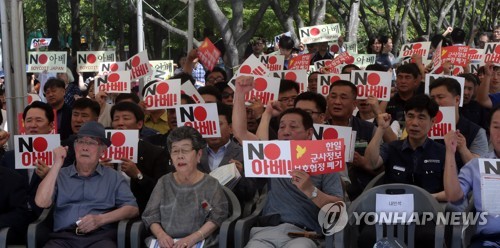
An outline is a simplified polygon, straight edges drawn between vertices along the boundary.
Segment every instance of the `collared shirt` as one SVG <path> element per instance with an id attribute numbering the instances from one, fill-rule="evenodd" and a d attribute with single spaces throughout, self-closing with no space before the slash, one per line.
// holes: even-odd
<path id="1" fill-rule="evenodd" d="M 474 158 L 461 169 L 458 176 L 459 183 L 464 195 L 463 199 L 457 202 L 452 203 L 452 206 L 459 208 L 462 208 L 466 205 L 468 193 L 472 191 L 473 196 L 474 200 L 474 205 L 478 213 L 485 211 L 482 206 L 481 175 L 479 168 L 479 158 Z M 486 215 L 487 222 L 483 225 L 477 224 L 476 233 L 485 235 L 492 234 L 496 234 L 500 233 L 500 216 L 496 215 Z M 496 155 L 494 151 L 487 154 L 484 158 L 495 159 L 500 159 Z"/>
<path id="2" fill-rule="evenodd" d="M 192 75 L 195 80 L 204 84 L 205 82 L 205 74 L 206 74 L 205 70 L 201 64 L 202 63 L 196 63 L 192 71 Z"/>
<path id="3" fill-rule="evenodd" d="M 443 182 L 443 176 L 445 157 L 445 149 L 444 145 L 438 143 L 428 138 L 423 144 L 415 149 L 410 146 L 408 139 L 402 140 L 398 140 L 388 143 L 383 144 L 380 150 L 380 154 L 385 166 L 385 183 L 403 183 L 415 185 L 423 188 L 432 193 L 436 193 L 440 192 L 444 189 Z"/>
<path id="4" fill-rule="evenodd" d="M 110 168 L 98 164 L 94 173 L 87 177 L 79 176 L 77 171 L 75 165 L 68 166 L 61 169 L 57 178 L 54 196 L 54 232 L 74 227 L 77 220 L 89 214 L 101 214 L 106 213 L 127 205 L 137 207 L 136 201 L 124 177 L 114 170 Z M 111 224 L 101 228 L 110 228 Z"/>
<path id="5" fill-rule="evenodd" d="M 224 157 L 227 148 L 231 141 L 229 140 L 225 145 L 219 148 L 217 152 L 214 152 L 211 148 L 207 146 L 207 150 L 208 160 L 209 166 L 211 171 L 215 170 L 219 165 Z"/>
<path id="6" fill-rule="evenodd" d="M 145 117 L 144 124 L 145 126 L 153 129 L 157 131 L 162 134 L 164 134 L 168 132 L 170 128 L 169 129 L 168 120 L 168 116 L 166 110 L 160 117 L 157 122 L 154 122 L 150 115 L 146 115 Z"/>

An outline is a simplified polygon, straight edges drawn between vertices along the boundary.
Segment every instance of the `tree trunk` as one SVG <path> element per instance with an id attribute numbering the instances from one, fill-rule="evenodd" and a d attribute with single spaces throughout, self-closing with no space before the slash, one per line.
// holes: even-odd
<path id="1" fill-rule="evenodd" d="M 353 0 L 351 5 L 350 12 L 349 21 L 346 31 L 347 29 L 347 33 L 346 35 L 347 41 L 351 42 L 352 41 L 357 41 L 357 36 L 359 25 L 359 16 L 360 0 Z"/>
<path id="2" fill-rule="evenodd" d="M 48 38 L 52 38 L 52 40 L 49 46 L 49 50 L 54 51 L 59 51 L 60 49 L 58 33 L 59 27 L 59 13 L 58 0 L 46 0 L 46 14 L 47 28 Z"/>
<path id="3" fill-rule="evenodd" d="M 72 56 L 76 56 L 77 51 L 81 50 L 80 49 L 80 34 L 81 36 L 80 29 L 81 31 L 80 24 L 80 0 L 71 0 L 70 5 L 71 3 L 71 29 L 72 45 L 71 43 L 72 51 Z"/>

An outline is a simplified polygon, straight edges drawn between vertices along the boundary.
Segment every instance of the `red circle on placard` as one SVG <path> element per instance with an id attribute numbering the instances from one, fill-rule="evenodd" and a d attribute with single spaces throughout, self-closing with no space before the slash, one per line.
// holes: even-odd
<path id="1" fill-rule="evenodd" d="M 319 34 L 320 34 L 320 30 L 317 28 L 312 28 L 310 31 L 311 35 L 316 36 Z"/>
<path id="2" fill-rule="evenodd" d="M 87 61 L 90 63 L 92 63 L 92 64 L 96 62 L 96 56 L 93 54 L 89 54 L 87 57 Z"/>
<path id="3" fill-rule="evenodd" d="M 132 63 L 131 63 L 133 67 L 137 67 L 141 62 L 140 58 L 141 57 L 137 56 L 132 59 Z"/>
<path id="4" fill-rule="evenodd" d="M 270 56 L 272 57 L 269 57 L 269 64 L 276 64 L 277 60 L 278 59 L 274 56 Z"/>
<path id="5" fill-rule="evenodd" d="M 478 51 L 474 49 L 470 49 L 468 52 L 468 54 L 477 54 L 478 52 Z"/>
<path id="6" fill-rule="evenodd" d="M 168 84 L 164 82 L 158 84 L 156 90 L 158 94 L 166 94 L 168 92 L 169 88 Z"/>
<path id="7" fill-rule="evenodd" d="M 120 75 L 117 73 L 112 73 L 108 75 L 108 82 L 115 82 L 119 80 L 120 79 Z"/>
<path id="8" fill-rule="evenodd" d="M 251 72 L 251 67 L 247 65 L 245 65 L 240 68 L 240 73 L 245 73 L 250 74 Z"/>
<path id="9" fill-rule="evenodd" d="M 348 56 L 345 61 L 347 64 L 351 64 L 354 63 L 354 57 L 352 56 Z"/>
<path id="10" fill-rule="evenodd" d="M 413 48 L 414 49 L 419 49 L 423 46 L 419 43 L 418 43 L 414 45 Z"/>
<path id="11" fill-rule="evenodd" d="M 263 78 L 259 78 L 255 79 L 255 84 L 254 88 L 258 91 L 265 91 L 263 90 L 267 89 L 267 81 Z"/>
<path id="12" fill-rule="evenodd" d="M 368 84 L 373 85 L 378 85 L 380 82 L 380 76 L 376 73 L 370 73 L 367 78 Z"/>
<path id="13" fill-rule="evenodd" d="M 340 49 L 339 45 L 335 44 L 333 44 L 330 49 L 330 51 L 334 53 L 338 53 Z"/>
<path id="14" fill-rule="evenodd" d="M 442 121 L 443 117 L 443 115 L 441 111 L 439 110 L 435 117 L 434 122 L 435 123 L 440 123 Z"/>
<path id="15" fill-rule="evenodd" d="M 126 138 L 124 134 L 120 132 L 115 132 L 111 137 L 111 141 L 113 145 L 113 146 L 117 147 L 122 146 L 125 142 Z"/>
<path id="16" fill-rule="evenodd" d="M 33 99 L 32 95 L 28 95 L 27 99 L 28 103 L 28 105 L 32 103 Z"/>
<path id="17" fill-rule="evenodd" d="M 437 69 L 436 70 L 434 73 L 437 74 L 441 74 L 439 73 L 443 72 L 444 68 L 441 66 Z"/>
<path id="18" fill-rule="evenodd" d="M 461 70 L 458 66 L 456 69 L 455 67 L 452 73 L 454 75 L 458 75 L 461 71 Z"/>
<path id="19" fill-rule="evenodd" d="M 326 129 L 323 133 L 323 139 L 337 139 L 338 137 L 338 133 L 336 129 L 332 128 L 330 128 Z"/>
<path id="20" fill-rule="evenodd" d="M 340 77 L 336 76 L 334 76 L 330 78 L 330 83 L 333 83 L 339 80 L 341 80 Z"/>
<path id="21" fill-rule="evenodd" d="M 43 54 L 42 53 L 39 57 L 39 61 L 42 65 L 43 64 L 47 63 L 48 59 L 47 55 Z"/>
<path id="22" fill-rule="evenodd" d="M 206 120 L 207 116 L 207 112 L 204 107 L 199 106 L 194 109 L 194 115 L 196 119 L 196 120 L 201 121 L 202 121 Z"/>
<path id="23" fill-rule="evenodd" d="M 265 157 L 271 160 L 275 160 L 279 158 L 281 153 L 279 146 L 275 144 L 267 144 L 264 149 L 264 153 Z"/>
<path id="24" fill-rule="evenodd" d="M 285 75 L 285 79 L 289 80 L 296 81 L 297 77 L 296 73 L 292 72 L 287 72 Z"/>
<path id="25" fill-rule="evenodd" d="M 42 137 L 37 137 L 39 138 L 35 138 L 33 142 L 33 148 L 38 152 L 42 152 L 46 151 L 47 147 L 48 147 L 48 143 L 46 139 Z"/>
<path id="26" fill-rule="evenodd" d="M 118 64 L 114 63 L 112 65 L 111 63 L 110 70 L 113 71 L 117 71 L 119 68 Z"/>
<path id="27" fill-rule="evenodd" d="M 500 47 L 498 44 L 495 48 L 495 52 L 496 54 L 500 54 Z"/>

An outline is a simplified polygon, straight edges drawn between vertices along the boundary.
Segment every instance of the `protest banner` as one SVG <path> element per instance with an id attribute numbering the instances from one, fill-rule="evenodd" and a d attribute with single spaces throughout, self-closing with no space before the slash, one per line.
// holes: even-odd
<path id="1" fill-rule="evenodd" d="M 348 74 L 338 74 L 333 73 L 329 74 L 318 74 L 317 83 L 317 93 L 318 93 L 326 97 L 327 97 L 330 91 L 330 85 L 335 82 L 339 80 L 345 80 L 350 81 L 350 75 Z"/>
<path id="2" fill-rule="evenodd" d="M 290 177 L 290 172 L 294 170 L 302 170 L 312 175 L 326 174 L 345 170 L 344 145 L 343 139 L 334 139 L 332 140 L 303 140 L 281 141 L 243 141 L 243 147 L 245 171 L 245 177 L 276 178 L 285 178 Z"/>
<path id="3" fill-rule="evenodd" d="M 290 59 L 288 67 L 289 70 L 309 70 L 310 66 L 310 62 L 312 57 L 312 54 L 303 54 L 294 57 Z"/>
<path id="4" fill-rule="evenodd" d="M 439 110 L 434 119 L 434 123 L 432 127 L 429 131 L 428 133 L 428 137 L 432 139 L 444 139 L 444 136 L 451 130 L 456 130 L 456 128 L 455 107 L 439 107 Z"/>
<path id="5" fill-rule="evenodd" d="M 484 53 L 484 49 L 474 48 L 469 48 L 467 56 L 467 59 L 470 60 L 471 63 L 480 63 L 483 59 Z"/>
<path id="6" fill-rule="evenodd" d="M 264 77 L 252 75 L 241 75 L 236 78 L 227 84 L 234 90 L 232 91 L 236 90 L 235 86 L 238 81 L 241 80 L 247 81 L 247 83 L 251 83 L 253 80 L 254 87 L 251 91 L 245 94 L 245 101 L 260 100 L 263 105 L 267 105 L 271 101 L 278 100 L 280 80 L 280 78 L 274 77 Z"/>
<path id="7" fill-rule="evenodd" d="M 412 55 L 416 54 L 422 56 L 422 60 L 424 61 L 428 58 L 430 50 L 431 42 L 416 42 L 414 43 L 410 43 L 404 44 L 401 48 L 398 58 L 398 59 L 402 61 L 401 63 L 404 64 L 414 62 L 411 59 Z"/>
<path id="8" fill-rule="evenodd" d="M 453 65 L 458 66 L 466 66 L 468 55 L 469 46 L 448 46 L 448 47 L 444 47 L 442 48 L 441 57 L 442 60 L 451 62 Z"/>
<path id="9" fill-rule="evenodd" d="M 483 59 L 482 60 L 481 65 L 485 65 L 486 63 L 491 62 L 496 66 L 500 66 L 500 42 L 491 42 L 485 44 L 484 53 Z"/>
<path id="10" fill-rule="evenodd" d="M 175 105 L 180 104 L 181 79 L 175 79 L 171 80 L 159 80 L 151 81 L 144 86 L 144 91 L 143 100 L 147 110 L 163 109 L 175 107 Z"/>
<path id="11" fill-rule="evenodd" d="M 351 56 L 355 59 L 354 60 L 353 64 L 357 65 L 360 69 L 365 69 L 366 67 L 367 66 L 371 64 L 375 64 L 376 59 L 376 55 L 374 54 L 355 54 Z M 347 63 L 346 61 L 345 63 Z"/>
<path id="12" fill-rule="evenodd" d="M 350 162 L 349 158 L 351 157 L 350 153 L 353 153 L 352 149 L 354 149 L 354 144 L 351 144 L 352 136 L 352 127 L 338 126 L 334 125 L 316 124 L 317 123 L 313 124 L 313 135 L 312 140 L 323 140 L 340 139 L 344 139 L 344 154 L 346 161 Z"/>
<path id="13" fill-rule="evenodd" d="M 27 72 L 41 73 L 42 72 L 66 72 L 67 56 L 67 52 L 28 52 L 28 67 Z"/>
<path id="14" fill-rule="evenodd" d="M 126 71 L 126 65 L 125 67 L 126 62 L 118 62 L 114 61 L 116 62 L 103 62 L 99 63 L 99 66 L 98 75 L 103 75 L 112 72 L 122 71 Z"/>
<path id="15" fill-rule="evenodd" d="M 30 49 L 33 49 L 43 47 L 48 47 L 50 45 L 52 38 L 34 38 L 31 40 Z"/>
<path id="16" fill-rule="evenodd" d="M 205 103 L 204 99 L 201 96 L 197 90 L 194 86 L 190 81 L 187 81 L 181 84 L 181 94 L 185 94 L 189 96 L 194 102 L 198 104 L 201 103 Z"/>
<path id="17" fill-rule="evenodd" d="M 98 72 L 100 63 L 107 62 L 114 62 L 116 58 L 114 51 L 77 51 L 77 72 Z"/>
<path id="18" fill-rule="evenodd" d="M 190 126 L 194 128 L 205 138 L 214 138 L 221 137 L 221 133 L 220 128 L 217 107 L 216 103 L 207 103 L 205 104 L 195 104 L 179 105 L 176 107 L 176 111 L 177 123 L 178 127 L 185 126 Z"/>
<path id="19" fill-rule="evenodd" d="M 98 92 L 115 93 L 131 93 L 130 71 L 120 71 L 116 72 L 112 72 L 108 74 L 94 77 L 94 89 L 96 95 Z"/>
<path id="20" fill-rule="evenodd" d="M 482 211 L 494 216 L 500 214 L 500 205 L 498 204 L 498 200 L 500 197 L 500 191 L 498 190 L 500 186 L 500 159 L 493 159 L 479 158 L 480 183 L 481 201 Z"/>
<path id="21" fill-rule="evenodd" d="M 316 43 L 321 42 L 326 42 L 336 40 L 340 37 L 340 26 L 337 22 L 333 24 L 329 24 L 312 26 L 307 27 L 299 28 L 299 33 L 300 41 L 304 44 Z"/>
<path id="22" fill-rule="evenodd" d="M 218 62 L 221 54 L 220 52 L 214 45 L 210 40 L 209 38 L 205 38 L 201 45 L 198 47 L 197 51 L 197 55 L 200 61 L 208 70 L 208 71 L 212 71 L 215 66 Z"/>
<path id="23" fill-rule="evenodd" d="M 271 73 L 273 77 L 277 77 L 282 79 L 291 80 L 297 82 L 299 85 L 299 94 L 307 90 L 308 84 L 308 78 L 307 71 L 305 70 L 281 70 L 279 71 L 274 71 Z"/>
<path id="24" fill-rule="evenodd" d="M 105 132 L 106 136 L 111 142 L 111 144 L 106 150 L 100 159 L 111 159 L 110 163 L 119 163 L 124 162 L 120 159 L 124 158 L 132 160 L 135 163 L 137 163 L 138 159 L 139 130 L 124 130 L 110 129 L 106 129 Z"/>
<path id="25" fill-rule="evenodd" d="M 358 94 L 356 99 L 367 99 L 369 95 L 377 98 L 382 101 L 389 101 L 390 97 L 392 77 L 392 73 L 390 72 L 371 71 L 359 70 L 352 70 L 351 73 L 351 81 L 356 85 Z"/>
<path id="26" fill-rule="evenodd" d="M 140 79 L 149 75 L 153 72 L 153 70 L 150 64 L 147 53 L 147 50 L 143 50 L 126 61 L 125 65 L 125 69 L 126 71 L 130 71 L 130 79 L 131 81 Z"/>
<path id="27" fill-rule="evenodd" d="M 173 76 L 174 76 L 174 61 L 172 60 L 150 60 L 149 62 L 152 68 L 157 71 L 162 71 L 160 72 L 166 73 L 166 76 L 162 78 L 164 79 L 168 79 Z M 151 81 L 150 79 L 148 82 Z"/>
<path id="28" fill-rule="evenodd" d="M 38 159 L 42 160 L 49 168 L 53 165 L 54 161 L 53 149 L 60 146 L 60 134 L 47 134 L 45 135 L 14 135 L 14 140 L 15 169 L 36 169 L 35 163 Z"/>
<path id="29" fill-rule="evenodd" d="M 465 78 L 461 77 L 454 76 L 450 76 L 438 74 L 426 74 L 425 80 L 424 91 L 425 94 L 430 95 L 430 92 L 429 87 L 432 82 L 437 79 L 441 77 L 453 78 L 454 79 L 458 81 L 460 85 L 462 94 L 461 94 L 460 98 L 460 102 L 459 106 L 462 107 L 463 105 L 463 95 L 465 82 Z"/>
<path id="30" fill-rule="evenodd" d="M 259 58 L 260 62 L 264 64 L 269 70 L 270 71 L 276 71 L 283 70 L 285 57 L 282 55 L 260 55 Z"/>

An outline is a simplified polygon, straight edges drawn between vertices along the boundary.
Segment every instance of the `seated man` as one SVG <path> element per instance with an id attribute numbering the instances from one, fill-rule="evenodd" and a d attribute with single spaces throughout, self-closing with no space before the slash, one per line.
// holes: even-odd
<path id="1" fill-rule="evenodd" d="M 317 247 L 316 243 L 307 238 L 292 238 L 288 236 L 289 232 L 317 231 L 320 235 L 322 231 L 317 219 L 320 208 L 329 203 L 333 203 L 342 200 L 343 193 L 339 174 L 335 173 L 312 176 L 301 170 L 290 171 L 291 178 L 276 178 L 268 179 L 268 196 L 261 221 L 264 226 L 252 228 L 249 242 L 246 247 Z M 279 119 L 278 140 L 311 140 L 313 132 L 313 121 L 310 115 L 302 109 L 292 108 L 286 110 L 280 114 Z M 247 125 L 244 101 L 244 95 L 251 90 L 254 86 L 245 82 L 237 82 L 233 108 L 233 133 L 240 140 L 258 140 L 257 136 L 246 129 Z M 269 104 L 263 117 L 260 125 L 264 125 L 261 130 L 267 130 L 273 106 L 278 104 Z"/>
<path id="2" fill-rule="evenodd" d="M 99 159 L 103 154 L 105 150 L 111 143 L 106 137 L 104 127 L 99 123 L 93 121 L 85 123 L 80 129 L 75 144 L 76 162 L 71 166 L 61 168 L 67 151 L 65 147 L 59 147 L 54 150 L 54 164 L 38 188 L 35 201 L 39 207 L 45 208 L 54 207 L 54 233 L 50 234 L 50 239 L 45 247 L 116 247 L 116 229 L 112 224 L 124 219 L 132 218 L 138 216 L 139 211 L 134 197 L 124 177 L 114 170 L 99 163 Z"/>
<path id="3" fill-rule="evenodd" d="M 468 195 L 471 191 L 474 201 L 474 205 L 478 214 L 489 210 L 484 209 L 482 194 L 483 185 L 482 180 L 483 175 L 480 171 L 478 158 L 473 159 L 462 167 L 458 175 L 457 174 L 458 167 L 455 158 L 455 153 L 458 149 L 459 137 L 456 132 L 450 131 L 445 135 L 446 153 L 446 158 L 444 174 L 444 187 L 447 199 L 452 205 L 458 208 L 462 208 L 466 204 Z M 498 247 L 500 244 L 500 220 L 496 214 L 486 214 L 486 224 L 483 225 L 477 224 L 476 235 L 472 237 L 471 247 Z M 484 158 L 493 159 L 500 159 L 500 104 L 491 110 L 490 133 L 490 140 L 493 146 L 493 151 L 487 154 Z M 494 200 L 498 203 L 498 198 Z"/>
<path id="4" fill-rule="evenodd" d="M 406 104 L 405 109 L 406 114 L 405 119 L 408 132 L 408 137 L 403 140 L 397 140 L 380 146 L 383 131 L 388 128 L 391 119 L 389 114 L 385 113 L 378 116 L 378 127 L 374 135 L 365 152 L 365 157 L 369 162 L 373 169 L 385 165 L 384 183 L 404 183 L 418 186 L 426 190 L 430 193 L 439 201 L 445 201 L 443 186 L 444 146 L 428 138 L 428 133 L 434 122 L 434 118 L 439 110 L 437 104 L 426 95 L 417 95 L 409 100 Z"/>

